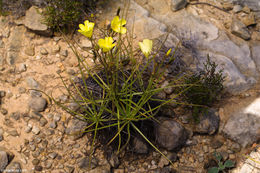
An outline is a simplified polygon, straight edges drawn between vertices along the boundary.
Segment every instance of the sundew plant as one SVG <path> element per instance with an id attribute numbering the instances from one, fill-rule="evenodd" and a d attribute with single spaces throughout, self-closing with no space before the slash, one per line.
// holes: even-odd
<path id="1" fill-rule="evenodd" d="M 134 49 L 132 33 L 126 27 L 127 22 L 118 12 L 107 28 L 98 30 L 94 21 L 86 20 L 83 24 L 79 24 L 78 32 L 83 35 L 92 42 L 92 47 L 89 52 L 91 54 L 88 58 L 92 58 L 95 63 L 95 67 L 90 67 L 87 62 L 87 58 L 82 56 L 78 52 L 75 45 L 68 40 L 68 43 L 78 60 L 78 64 L 79 72 L 78 81 L 72 80 L 68 83 L 62 78 L 63 83 L 70 97 L 72 102 L 77 104 L 79 108 L 78 110 L 71 109 L 68 103 L 63 103 L 51 97 L 54 102 L 72 115 L 79 119 L 88 123 L 86 128 L 82 129 L 82 133 L 92 133 L 92 148 L 101 135 L 105 140 L 106 144 L 116 146 L 115 149 L 119 154 L 129 144 L 133 136 L 137 134 L 140 136 L 157 151 L 165 157 L 164 155 L 146 135 L 151 132 L 144 129 L 143 124 L 148 121 L 160 123 L 156 118 L 156 114 L 163 105 L 174 101 L 174 97 L 168 100 L 157 99 L 156 95 L 167 87 L 180 87 L 172 84 L 179 82 L 174 81 L 164 88 L 159 87 L 164 73 L 163 64 L 156 63 L 155 58 L 161 47 L 156 48 L 153 44 L 153 40 L 145 39 L 138 43 L 139 48 Z M 164 58 L 174 58 L 174 52 L 170 49 L 164 54 Z M 144 77 L 146 73 L 151 66 L 149 76 Z M 94 35 L 102 35 L 99 39 Z M 141 57 L 144 61 L 140 62 Z"/>

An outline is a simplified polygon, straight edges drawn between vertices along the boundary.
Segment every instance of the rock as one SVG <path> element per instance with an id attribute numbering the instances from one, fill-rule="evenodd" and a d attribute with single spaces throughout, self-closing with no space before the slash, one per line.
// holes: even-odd
<path id="1" fill-rule="evenodd" d="M 51 159 L 55 159 L 56 158 L 58 154 L 55 152 L 53 152 L 48 155 Z"/>
<path id="2" fill-rule="evenodd" d="M 0 41 L 0 48 L 4 48 L 5 46 L 4 42 L 1 40 Z"/>
<path id="3" fill-rule="evenodd" d="M 60 45 L 53 45 L 52 48 L 52 52 L 50 53 L 55 54 L 60 52 Z"/>
<path id="4" fill-rule="evenodd" d="M 44 48 L 40 48 L 40 51 L 41 55 L 48 55 L 48 51 Z"/>
<path id="5" fill-rule="evenodd" d="M 27 77 L 26 80 L 26 82 L 29 87 L 34 89 L 38 89 L 39 88 L 39 84 L 38 83 L 35 79 L 31 77 Z"/>
<path id="6" fill-rule="evenodd" d="M 43 117 L 40 118 L 40 123 L 41 127 L 43 127 L 49 122 Z"/>
<path id="7" fill-rule="evenodd" d="M 213 149 L 217 149 L 221 147 L 223 144 L 223 142 L 217 139 L 216 139 L 211 142 L 211 146 Z"/>
<path id="8" fill-rule="evenodd" d="M 145 141 L 144 140 L 137 137 L 136 136 L 133 140 L 132 147 L 134 152 L 140 154 L 147 154 L 149 150 L 148 151 L 148 147 Z"/>
<path id="9" fill-rule="evenodd" d="M 162 155 L 159 161 L 158 166 L 159 168 L 163 168 L 165 166 L 169 165 L 170 162 L 164 157 Z"/>
<path id="10" fill-rule="evenodd" d="M 243 147 L 245 147 L 252 144 L 260 139 L 260 120 L 259 115 L 256 115 L 242 112 L 238 112 L 230 117 L 224 127 L 223 132 L 226 136 L 235 141 Z"/>
<path id="11" fill-rule="evenodd" d="M 19 65 L 17 70 L 18 70 L 19 73 L 25 72 L 27 69 L 27 68 L 26 64 L 23 63 Z"/>
<path id="12" fill-rule="evenodd" d="M 260 44 L 252 46 L 252 57 L 254 60 L 256 64 L 258 70 L 260 73 Z"/>
<path id="13" fill-rule="evenodd" d="M 8 134 L 15 137 L 18 136 L 19 136 L 19 134 L 16 129 L 11 130 L 7 131 Z"/>
<path id="14" fill-rule="evenodd" d="M 7 51 L 6 57 L 6 61 L 8 65 L 14 65 L 16 61 L 18 58 L 19 54 L 17 52 L 9 51 L 8 53 Z"/>
<path id="15" fill-rule="evenodd" d="M 15 120 L 16 120 L 16 121 L 20 119 L 20 117 L 21 113 L 19 112 L 15 112 L 11 113 L 10 117 Z"/>
<path id="16" fill-rule="evenodd" d="M 7 45 L 7 50 L 8 50 L 6 54 L 6 61 L 9 65 L 13 65 L 17 61 L 19 57 L 19 53 L 22 47 L 22 45 L 24 37 L 25 29 L 23 27 L 19 26 L 17 27 L 15 27 L 11 33 L 9 40 L 9 43 Z"/>
<path id="17" fill-rule="evenodd" d="M 57 123 L 54 121 L 52 121 L 49 126 L 51 128 L 55 129 L 57 127 Z"/>
<path id="18" fill-rule="evenodd" d="M 199 116 L 199 123 L 195 125 L 194 129 L 194 133 L 195 132 L 202 134 L 207 134 L 211 135 L 218 131 L 220 119 L 216 110 L 212 109 L 208 109 L 210 110 L 207 110 Z"/>
<path id="19" fill-rule="evenodd" d="M 234 5 L 233 10 L 234 13 L 238 13 L 242 11 L 242 6 L 240 5 Z"/>
<path id="20" fill-rule="evenodd" d="M 33 134 L 38 135 L 40 133 L 40 129 L 36 126 L 33 126 L 32 131 Z"/>
<path id="21" fill-rule="evenodd" d="M 91 159 L 91 163 L 89 163 L 89 158 L 87 157 L 85 157 L 79 161 L 78 164 L 79 168 L 83 170 L 88 170 L 89 168 L 92 169 L 96 168 L 98 165 L 98 160 L 96 158 L 92 157 Z"/>
<path id="22" fill-rule="evenodd" d="M 247 29 L 246 25 L 237 19 L 233 18 L 232 20 L 231 27 L 231 33 L 245 40 L 249 40 L 251 37 L 251 36 L 248 29 Z"/>
<path id="23" fill-rule="evenodd" d="M 120 164 L 120 162 L 118 157 L 114 152 L 109 159 L 108 158 L 109 164 L 110 164 L 112 168 L 117 168 Z"/>
<path id="24" fill-rule="evenodd" d="M 148 39 L 153 39 L 157 38 L 162 35 L 166 33 L 167 27 L 166 25 L 151 17 L 149 17 L 149 12 L 145 9 L 133 1 L 131 1 L 129 11 L 129 16 L 133 16 L 126 22 L 128 22 L 127 25 L 132 26 L 133 22 L 135 27 L 134 29 L 135 33 L 138 33 L 138 38 L 141 39 L 150 38 Z"/>
<path id="25" fill-rule="evenodd" d="M 3 139 L 4 130 L 1 128 L 0 129 L 0 143 Z"/>
<path id="26" fill-rule="evenodd" d="M 85 38 L 86 37 L 81 37 L 84 38 L 80 40 L 80 45 L 83 50 L 87 50 L 91 48 L 92 46 L 92 44 L 90 40 Z"/>
<path id="27" fill-rule="evenodd" d="M 34 56 L 35 54 L 35 49 L 34 45 L 31 45 L 25 48 L 25 54 L 29 56 Z"/>
<path id="28" fill-rule="evenodd" d="M 53 118 L 53 119 L 55 122 L 59 122 L 61 118 L 62 117 L 58 114 L 55 114 Z"/>
<path id="29" fill-rule="evenodd" d="M 1 171 L 5 169 L 8 164 L 8 154 L 4 151 L 0 151 L 0 169 Z"/>
<path id="30" fill-rule="evenodd" d="M 33 165 L 38 165 L 40 162 L 40 160 L 38 159 L 33 159 L 32 162 Z"/>
<path id="31" fill-rule="evenodd" d="M 68 55 L 68 51 L 66 50 L 62 50 L 60 53 L 62 56 L 67 57 Z"/>
<path id="32" fill-rule="evenodd" d="M 24 21 L 24 24 L 27 28 L 36 33 L 42 35 L 47 36 L 51 36 L 52 34 L 51 30 L 49 29 L 47 25 L 42 23 L 43 19 L 42 15 L 40 13 L 41 10 L 36 7 L 37 6 L 33 6 L 28 10 L 27 9 L 25 17 Z"/>
<path id="33" fill-rule="evenodd" d="M 231 150 L 235 152 L 239 152 L 241 149 L 240 145 L 236 143 L 233 143 L 231 146 Z"/>
<path id="34" fill-rule="evenodd" d="M 13 162 L 15 161 L 12 162 L 8 165 L 3 173 L 22 173 L 22 168 L 20 163 L 18 162 Z"/>
<path id="35" fill-rule="evenodd" d="M 157 143 L 162 147 L 166 148 L 168 150 L 172 150 L 178 148 L 186 143 L 186 141 L 188 138 L 188 134 L 184 127 L 177 122 L 171 119 L 161 118 L 163 119 L 159 119 L 160 123 L 156 124 L 155 125 L 155 134 Z"/>
<path id="36" fill-rule="evenodd" d="M 36 112 L 43 112 L 45 110 L 47 103 L 46 99 L 41 97 L 33 97 L 31 98 L 30 99 L 28 105 L 30 109 L 31 109 Z"/>
<path id="37" fill-rule="evenodd" d="M 43 168 L 41 165 L 37 165 L 33 168 L 37 171 L 41 171 L 40 172 L 44 169 Z"/>
<path id="38" fill-rule="evenodd" d="M 87 127 L 87 122 L 79 120 L 75 118 L 73 119 L 69 122 L 68 128 L 67 126 L 66 130 L 66 134 L 67 134 L 72 137 L 73 140 L 76 140 L 80 138 L 84 135 L 83 130 L 84 132 L 85 127 Z"/>
<path id="39" fill-rule="evenodd" d="M 187 6 L 187 1 L 185 0 L 171 0 L 171 8 L 173 12 L 174 10 L 174 12 L 179 10 L 183 8 L 185 8 L 186 4 Z"/>
<path id="40" fill-rule="evenodd" d="M 246 16 L 241 18 L 241 20 L 246 26 L 255 25 L 256 23 L 256 21 L 254 13 L 249 13 L 251 14 L 247 15 Z"/>
<path id="41" fill-rule="evenodd" d="M 224 59 L 225 56 L 225 61 L 229 61 L 229 64 L 234 63 L 235 67 L 240 71 L 236 73 L 236 77 L 239 73 L 244 75 L 246 77 L 253 77 L 257 76 L 257 73 L 255 64 L 251 57 L 250 50 L 248 45 L 244 43 L 241 43 L 241 45 L 237 45 L 229 39 L 225 33 L 221 32 L 220 31 L 220 36 L 218 39 L 208 42 L 209 43 L 206 42 L 201 45 L 200 44 L 201 49 L 208 49 L 209 54 L 210 58 L 212 55 L 216 55 L 216 57 L 222 57 L 224 57 L 220 59 Z M 227 69 L 223 70 L 227 70 L 228 76 L 226 77 L 230 78 L 232 74 L 233 70 L 232 71 L 232 72 Z M 230 81 L 234 83 L 234 84 L 243 80 L 240 76 L 240 81 Z M 236 86 L 240 88 L 246 88 L 245 86 L 241 87 L 238 85 Z M 222 63 L 223 64 L 217 63 L 219 64 L 223 66 L 225 66 L 223 61 Z M 217 60 L 219 59 L 215 58 L 214 61 L 219 61 Z"/>

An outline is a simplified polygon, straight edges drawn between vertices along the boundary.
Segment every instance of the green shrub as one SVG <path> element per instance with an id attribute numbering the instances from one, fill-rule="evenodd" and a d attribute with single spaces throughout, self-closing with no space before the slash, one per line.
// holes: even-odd
<path id="1" fill-rule="evenodd" d="M 184 83 L 188 85 L 186 86 L 181 88 L 181 89 L 186 91 L 182 95 L 185 102 L 188 102 L 189 107 L 192 108 L 192 114 L 193 118 L 197 123 L 199 117 L 197 117 L 203 113 L 207 112 L 208 107 L 212 106 L 216 101 L 220 98 L 224 88 L 223 85 L 224 79 L 225 81 L 225 77 L 223 74 L 223 69 L 217 71 L 217 67 L 218 65 L 210 60 L 209 56 L 208 55 L 206 62 L 202 65 L 204 65 L 204 67 L 200 72 L 196 73 L 192 73 L 191 75 L 187 75 L 184 79 Z"/>
<path id="2" fill-rule="evenodd" d="M 209 57 L 207 57 L 207 61 L 204 64 L 204 69 L 198 73 L 197 74 L 193 74 L 185 78 L 185 83 L 188 84 L 195 84 L 190 87 L 187 90 L 184 94 L 185 99 L 190 103 L 192 104 L 208 106 L 212 106 L 212 105 L 219 97 L 224 89 L 223 84 L 225 78 L 223 74 L 223 70 L 217 71 L 216 69 L 218 65 L 214 62 L 211 61 Z"/>
<path id="3" fill-rule="evenodd" d="M 71 28 L 76 26 L 80 20 L 84 10 L 84 5 L 81 1 L 77 0 L 48 0 L 48 3 L 42 13 L 44 16 L 44 20 L 43 22 L 56 31 L 60 28 L 64 29 L 68 31 Z"/>

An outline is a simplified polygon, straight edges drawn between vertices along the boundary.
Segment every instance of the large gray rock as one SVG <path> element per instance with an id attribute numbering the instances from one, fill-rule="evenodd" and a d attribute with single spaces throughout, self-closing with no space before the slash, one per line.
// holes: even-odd
<path id="1" fill-rule="evenodd" d="M 241 45 L 239 46 L 230 40 L 225 33 L 221 32 L 221 34 L 219 38 L 215 40 L 198 43 L 198 45 L 200 48 L 216 54 L 222 55 L 230 59 L 236 66 L 241 73 L 247 77 L 256 77 L 257 75 L 256 66 L 253 60 L 252 60 L 250 51 L 249 46 L 245 43 L 241 43 Z"/>
<path id="2" fill-rule="evenodd" d="M 179 10 L 183 8 L 187 5 L 187 0 L 171 0 L 171 8 L 173 12 L 174 10 L 174 12 Z"/>
<path id="3" fill-rule="evenodd" d="M 153 39 L 157 38 L 162 35 L 166 33 L 167 28 L 166 25 L 150 17 L 149 16 L 149 12 L 145 9 L 133 1 L 132 0 L 130 5 L 129 12 L 129 16 L 134 16 L 130 18 L 129 18 L 127 22 L 128 22 L 127 25 L 130 26 L 129 29 L 134 24 L 135 27 L 134 30 L 135 33 L 138 33 L 138 37 L 141 39 L 147 39 L 145 38 Z"/>
<path id="4" fill-rule="evenodd" d="M 245 40 L 249 40 L 251 37 L 251 36 L 248 29 L 247 29 L 246 25 L 237 19 L 233 18 L 231 24 L 231 33 Z"/>
<path id="5" fill-rule="evenodd" d="M 8 154 L 4 151 L 0 151 L 0 171 L 4 170 L 8 164 Z"/>
<path id="6" fill-rule="evenodd" d="M 224 127 L 223 132 L 226 136 L 240 144 L 241 146 L 245 147 L 252 144 L 260 139 L 260 120 L 259 115 L 257 115 L 241 112 L 239 112 L 231 116 Z"/>
<path id="7" fill-rule="evenodd" d="M 51 30 L 50 30 L 46 24 L 43 24 L 43 16 L 40 14 L 41 10 L 35 6 L 33 6 L 28 10 L 26 11 L 25 20 L 24 19 L 24 24 L 27 28 L 36 33 L 39 34 L 46 36 L 51 36 L 52 34 Z"/>
<path id="8" fill-rule="evenodd" d="M 188 134 L 185 128 L 177 122 L 171 119 L 170 119 L 163 118 L 159 119 L 160 123 L 156 123 L 155 126 L 155 130 L 156 140 L 158 144 L 162 147 L 167 149 L 168 150 L 172 150 L 180 147 L 185 144 L 187 139 L 188 139 Z"/>

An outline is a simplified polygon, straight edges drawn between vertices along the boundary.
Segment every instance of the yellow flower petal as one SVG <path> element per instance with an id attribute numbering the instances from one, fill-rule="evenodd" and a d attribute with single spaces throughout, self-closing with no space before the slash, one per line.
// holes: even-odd
<path id="1" fill-rule="evenodd" d="M 172 49 L 171 48 L 167 51 L 166 56 L 169 56 L 170 52 L 171 54 Z"/>
<path id="2" fill-rule="evenodd" d="M 124 19 L 120 19 L 119 16 L 115 16 L 111 22 L 111 27 L 113 31 L 123 34 L 125 34 L 127 29 L 123 26 L 126 24 L 126 20 Z"/>
<path id="3" fill-rule="evenodd" d="M 146 39 L 144 39 L 143 42 L 139 42 L 139 45 L 141 50 L 145 56 L 147 59 L 150 54 L 152 49 L 152 44 L 153 44 L 152 40 Z"/>
<path id="4" fill-rule="evenodd" d="M 91 37 L 93 32 L 94 26 L 95 24 L 93 22 L 89 22 L 87 19 L 84 23 L 84 26 L 83 24 L 79 24 L 79 28 L 81 28 L 77 31 L 79 32 L 85 36 L 89 38 Z"/>
<path id="5" fill-rule="evenodd" d="M 113 38 L 111 37 L 105 37 L 105 39 L 99 39 L 98 41 L 98 45 L 99 45 L 103 52 L 107 52 L 112 49 L 115 45 L 114 43 L 113 45 Z"/>

